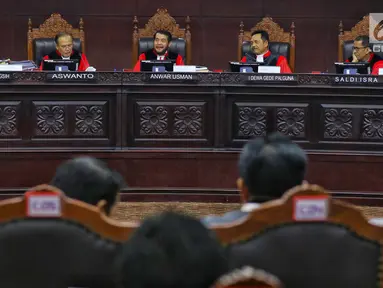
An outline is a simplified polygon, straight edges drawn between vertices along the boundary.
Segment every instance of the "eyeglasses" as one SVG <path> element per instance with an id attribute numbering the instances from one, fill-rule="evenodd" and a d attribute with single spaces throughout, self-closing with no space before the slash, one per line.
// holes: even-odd
<path id="1" fill-rule="evenodd" d="M 358 51 L 362 49 L 369 48 L 367 47 L 353 47 L 354 50 Z"/>

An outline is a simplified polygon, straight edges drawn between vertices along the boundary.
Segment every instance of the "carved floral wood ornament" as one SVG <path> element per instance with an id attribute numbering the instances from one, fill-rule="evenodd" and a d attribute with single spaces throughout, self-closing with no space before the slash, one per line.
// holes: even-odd
<path id="1" fill-rule="evenodd" d="M 138 37 L 152 37 L 154 33 L 158 30 L 166 30 L 170 32 L 174 37 L 184 38 L 188 29 L 181 29 L 173 17 L 169 15 L 167 9 L 160 8 L 149 20 L 143 29 L 138 29 L 138 21 L 136 16 L 134 19 L 134 30 L 137 30 L 138 34 Z M 186 18 L 187 28 L 190 23 L 190 19 L 189 17 Z"/>
<path id="2" fill-rule="evenodd" d="M 155 14 L 150 18 L 147 24 L 145 24 L 144 28 L 138 28 L 138 20 L 137 16 L 134 17 L 133 24 L 133 36 L 132 59 L 132 65 L 134 65 L 138 58 L 138 44 L 140 38 L 149 37 L 153 37 L 154 33 L 158 30 L 165 30 L 170 32 L 174 38 L 181 38 L 185 39 L 186 45 L 186 64 L 191 64 L 191 45 L 190 18 L 188 15 L 185 20 L 186 28 L 180 28 L 179 24 L 177 24 L 174 18 L 169 14 L 167 9 L 163 8 L 159 8 Z"/>
<path id="3" fill-rule="evenodd" d="M 339 28 L 339 40 L 341 41 L 345 41 L 354 40 L 357 36 L 364 35 L 369 35 L 369 17 L 370 16 L 366 15 L 353 27 L 352 27 L 350 31 L 344 31 L 343 23 L 344 22 L 340 21 Z"/>
<path id="4" fill-rule="evenodd" d="M 38 28 L 33 28 L 31 18 L 29 18 L 28 23 L 28 60 L 33 60 L 33 40 L 41 38 L 54 38 L 57 34 L 61 32 L 65 32 L 71 34 L 74 38 L 78 38 L 81 40 L 82 48 L 82 52 L 85 53 L 85 40 L 84 23 L 83 18 L 80 18 L 79 23 L 79 28 L 75 28 L 64 19 L 61 15 L 57 13 L 53 13 L 49 18 L 44 21 Z"/>
<path id="5" fill-rule="evenodd" d="M 257 30 L 264 30 L 268 32 L 270 40 L 270 42 L 284 42 L 290 44 L 290 55 L 288 61 L 290 66 L 293 72 L 295 69 L 295 26 L 294 22 L 291 23 L 290 28 L 290 32 L 285 32 L 283 28 L 278 24 L 270 17 L 264 17 L 263 19 L 250 29 L 250 31 L 244 31 L 244 25 L 242 20 L 240 26 L 240 32 L 238 38 L 238 59 L 240 60 L 242 57 L 242 48 L 243 42 L 251 40 L 251 33 Z"/>
<path id="6" fill-rule="evenodd" d="M 248 42 L 251 38 L 251 33 L 257 30 L 264 30 L 268 32 L 269 33 L 270 41 L 275 42 L 290 42 L 290 38 L 295 35 L 295 26 L 294 22 L 292 22 L 291 27 L 291 36 L 290 33 L 285 31 L 280 25 L 273 21 L 273 19 L 269 17 L 265 17 L 259 22 L 254 26 L 252 27 L 250 31 L 243 31 L 244 26 L 242 21 L 240 27 L 243 28 L 239 31 L 243 32 L 243 40 Z"/>

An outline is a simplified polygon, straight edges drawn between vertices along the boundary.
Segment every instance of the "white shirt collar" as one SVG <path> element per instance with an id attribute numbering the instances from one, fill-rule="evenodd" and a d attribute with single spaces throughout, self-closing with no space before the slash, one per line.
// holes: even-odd
<path id="1" fill-rule="evenodd" d="M 244 203 L 246 204 L 242 205 L 241 210 L 243 212 L 247 212 L 247 213 L 257 209 L 262 205 L 258 203 Z"/>
<path id="2" fill-rule="evenodd" d="M 62 59 L 65 60 L 70 60 L 70 57 L 66 57 L 62 56 Z"/>
<path id="3" fill-rule="evenodd" d="M 257 57 L 256 56 L 256 61 L 262 63 L 264 62 L 264 56 L 267 52 L 268 53 L 269 50 L 268 50 L 262 54 L 256 55 Z"/>

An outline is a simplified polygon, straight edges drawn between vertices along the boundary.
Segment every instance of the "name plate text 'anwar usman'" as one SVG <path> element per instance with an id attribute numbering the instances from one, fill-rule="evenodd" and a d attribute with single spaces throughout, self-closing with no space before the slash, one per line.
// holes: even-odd
<path id="1" fill-rule="evenodd" d="M 145 73 L 145 81 L 148 82 L 161 82 L 176 83 L 195 82 L 199 81 L 199 79 L 198 74 L 194 73 L 177 73 L 171 72 L 173 73 L 167 73 L 161 72 L 159 73 Z"/>

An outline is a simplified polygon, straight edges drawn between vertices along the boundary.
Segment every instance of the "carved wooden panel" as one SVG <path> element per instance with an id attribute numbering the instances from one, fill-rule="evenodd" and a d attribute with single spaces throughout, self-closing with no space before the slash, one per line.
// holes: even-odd
<path id="1" fill-rule="evenodd" d="M 164 135 L 169 136 L 168 124 L 168 120 L 169 108 L 165 106 L 161 105 L 148 105 L 145 103 L 137 103 L 140 117 L 139 122 L 139 136 L 157 136 Z"/>
<path id="2" fill-rule="evenodd" d="M 267 127 L 267 111 L 264 107 L 260 107 L 256 104 L 248 103 L 246 104 L 237 104 L 237 114 L 238 112 L 236 135 L 240 138 L 246 137 L 265 136 Z"/>
<path id="3" fill-rule="evenodd" d="M 368 105 L 345 105 L 339 104 L 335 105 L 325 104 L 322 107 L 322 112 L 323 138 L 325 140 L 345 141 L 350 140 L 358 142 L 381 142 L 383 139 L 383 106 L 379 105 L 370 106 Z"/>
<path id="4" fill-rule="evenodd" d="M 20 105 L 20 101 L 2 101 L 0 104 L 0 141 L 5 140 L 12 138 L 20 137 L 19 130 L 19 125 L 20 125 L 19 121 Z"/>
<path id="5" fill-rule="evenodd" d="M 105 113 L 104 109 L 105 102 L 103 103 L 99 103 L 103 105 L 94 105 L 95 103 L 88 105 L 77 105 L 75 108 L 75 130 L 74 134 L 78 136 L 101 136 L 105 135 Z"/>
<path id="6" fill-rule="evenodd" d="M 31 136 L 33 140 L 44 139 L 57 139 L 54 146 L 72 142 L 78 143 L 86 141 L 91 142 L 86 145 L 93 146 L 92 142 L 98 139 L 107 142 L 112 140 L 109 131 L 109 126 L 114 123 L 109 113 L 109 101 L 71 101 L 64 100 L 60 101 L 32 101 L 32 116 L 31 121 L 34 128 Z"/>
<path id="7" fill-rule="evenodd" d="M 352 133 L 353 123 L 353 116 L 351 108 L 342 108 L 328 107 L 324 109 L 324 139 L 351 139 L 353 135 Z"/>
<path id="8" fill-rule="evenodd" d="M 304 138 L 305 136 L 306 120 L 305 122 L 306 110 L 302 107 L 280 107 L 276 109 L 276 130 L 288 136 L 295 138 Z"/>
<path id="9" fill-rule="evenodd" d="M 57 105 L 53 104 L 43 103 L 34 102 L 36 111 L 36 121 L 35 136 L 44 136 L 49 137 L 67 135 L 67 125 L 65 125 L 66 118 L 65 113 L 65 109 L 66 110 L 64 105 Z"/>
<path id="10" fill-rule="evenodd" d="M 173 134 L 179 136 L 203 137 L 202 122 L 202 114 L 204 113 L 204 109 L 203 105 L 190 105 L 188 106 L 185 105 L 181 106 L 177 106 L 174 110 L 174 119 Z"/>
<path id="11" fill-rule="evenodd" d="M 233 104 L 232 116 L 233 114 L 232 125 L 233 129 L 232 136 L 232 140 L 236 141 L 241 139 L 246 140 L 255 137 L 263 136 L 272 131 L 277 131 L 294 139 L 301 140 L 307 140 L 307 125 L 306 123 L 309 116 L 308 113 L 308 104 L 294 103 L 296 104 L 284 103 L 237 102 Z"/>
<path id="12" fill-rule="evenodd" d="M 132 120 L 135 122 L 133 126 L 133 141 L 157 142 L 161 139 L 167 141 L 173 142 L 186 141 L 184 142 L 195 141 L 205 143 L 209 141 L 207 117 L 207 110 L 208 103 L 204 101 L 190 102 L 186 101 L 172 102 L 137 101 L 134 106 L 134 115 L 138 115 Z"/>
<path id="13" fill-rule="evenodd" d="M 378 140 L 382 141 L 383 139 L 383 106 L 379 106 L 377 107 L 371 108 L 367 108 L 363 109 L 363 116 L 361 136 L 363 140 Z"/>

